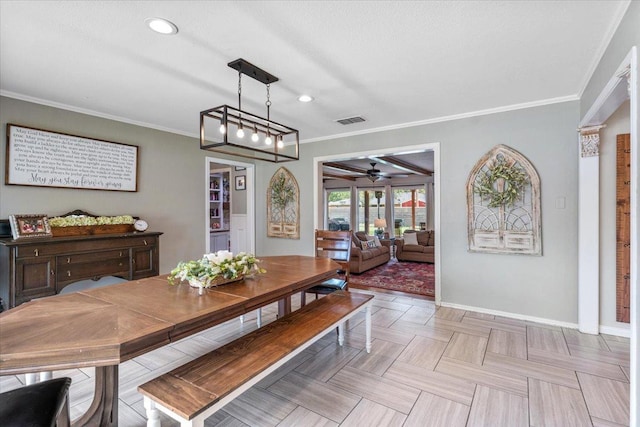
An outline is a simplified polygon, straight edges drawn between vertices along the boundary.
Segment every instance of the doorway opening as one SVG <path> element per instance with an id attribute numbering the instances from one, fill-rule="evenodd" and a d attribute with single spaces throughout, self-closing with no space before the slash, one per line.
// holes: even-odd
<path id="1" fill-rule="evenodd" d="M 435 303 L 440 306 L 441 296 L 441 288 L 440 273 L 441 269 L 440 254 L 440 178 L 440 143 L 429 143 L 402 147 L 384 148 L 374 152 L 372 151 L 336 154 L 314 158 L 314 228 L 319 229 L 335 227 L 335 217 L 331 222 L 331 215 L 327 208 L 329 202 L 325 199 L 327 192 L 323 182 L 323 168 L 328 163 L 334 165 L 339 162 L 354 159 L 376 159 L 410 153 L 430 153 L 433 157 L 430 186 L 426 186 L 429 192 L 427 203 L 431 203 L 433 208 L 431 217 L 426 217 L 426 221 L 418 221 L 420 227 L 422 222 L 426 222 L 426 227 L 436 230 L 435 237 Z M 358 190 L 363 189 L 371 189 L 382 184 L 379 178 L 368 176 L 369 184 L 364 180 L 357 180 L 351 185 L 355 190 L 348 193 L 350 197 L 349 203 L 355 207 L 358 203 Z M 393 192 L 389 189 L 384 192 L 385 200 L 381 196 L 380 209 L 386 217 L 391 218 L 393 201 L 385 202 L 386 198 L 391 199 Z M 353 225 L 360 223 L 356 213 L 352 218 L 342 218 L 344 223 L 351 224 L 350 228 L 355 232 L 359 230 Z M 377 201 L 374 192 L 373 205 Z M 388 222 L 388 226 L 394 227 L 393 223 Z M 382 169 L 376 165 L 372 169 Z M 391 188 L 391 184 L 386 184 Z M 377 207 L 375 212 L 377 216 Z"/>
<path id="2" fill-rule="evenodd" d="M 234 253 L 242 252 L 255 253 L 255 165 L 248 163 L 212 157 L 206 157 L 205 172 L 205 230 L 204 234 L 206 252 L 210 253 L 220 250 L 229 250 Z"/>

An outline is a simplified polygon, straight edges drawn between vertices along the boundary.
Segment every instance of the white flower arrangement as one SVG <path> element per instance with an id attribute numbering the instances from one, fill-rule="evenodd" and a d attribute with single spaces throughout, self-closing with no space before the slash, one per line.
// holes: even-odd
<path id="1" fill-rule="evenodd" d="M 54 217 L 49 219 L 49 225 L 52 227 L 63 227 L 80 226 L 103 225 L 134 224 L 135 220 L 131 215 L 109 216 L 100 216 L 96 217 L 85 215 L 69 215 L 64 217 Z"/>
<path id="2" fill-rule="evenodd" d="M 238 279 L 254 274 L 266 273 L 266 271 L 258 266 L 259 260 L 254 255 L 241 252 L 234 256 L 230 251 L 222 250 L 215 253 L 204 254 L 201 260 L 181 262 L 171 272 L 169 276 L 169 283 L 176 284 L 182 281 L 198 281 L 201 287 L 207 288 Z"/>

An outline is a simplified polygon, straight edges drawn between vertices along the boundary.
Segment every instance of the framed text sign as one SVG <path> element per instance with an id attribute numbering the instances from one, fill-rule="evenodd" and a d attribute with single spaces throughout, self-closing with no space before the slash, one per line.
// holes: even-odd
<path id="1" fill-rule="evenodd" d="M 137 188 L 138 147 L 130 145 L 53 132 L 11 124 L 7 124 L 7 148 L 5 178 L 5 183 L 9 185 L 23 185 L 135 192 Z"/>

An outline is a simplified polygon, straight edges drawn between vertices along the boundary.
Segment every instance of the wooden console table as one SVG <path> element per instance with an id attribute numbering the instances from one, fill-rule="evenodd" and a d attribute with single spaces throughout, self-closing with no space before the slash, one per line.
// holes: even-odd
<path id="1" fill-rule="evenodd" d="M 7 238 L 0 239 L 0 295 L 5 303 L 6 309 L 15 307 L 34 298 L 39 298 L 57 294 L 66 286 L 74 282 L 87 279 L 98 279 L 104 276 L 116 276 L 129 280 L 159 275 L 159 237 L 162 232 L 145 232 L 143 233 L 127 233 L 14 240 Z"/>

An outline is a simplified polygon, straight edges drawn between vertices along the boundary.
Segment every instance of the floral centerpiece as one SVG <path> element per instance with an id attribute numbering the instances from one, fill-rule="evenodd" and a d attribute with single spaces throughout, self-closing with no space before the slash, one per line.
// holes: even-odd
<path id="1" fill-rule="evenodd" d="M 188 281 L 192 287 L 200 287 L 200 294 L 203 288 L 208 288 L 230 282 L 240 280 L 246 276 L 267 272 L 258 266 L 259 260 L 254 255 L 241 252 L 234 256 L 230 251 L 222 250 L 215 253 L 205 254 L 200 260 L 181 262 L 171 272 L 169 276 L 169 283 L 176 284 L 182 281 Z"/>
<path id="2" fill-rule="evenodd" d="M 77 210 L 61 216 L 57 216 L 49 219 L 49 224 L 54 237 L 63 236 L 90 235 L 101 234 L 124 233 L 130 232 L 134 230 L 133 225 L 136 221 L 134 217 L 130 215 L 106 216 L 96 216 L 80 210 Z"/>
<path id="3" fill-rule="evenodd" d="M 103 225 L 133 224 L 135 220 L 131 215 L 109 216 L 100 216 L 96 217 L 87 215 L 68 215 L 63 217 L 54 217 L 49 219 L 49 223 L 51 227 L 65 227 L 80 226 Z"/>

